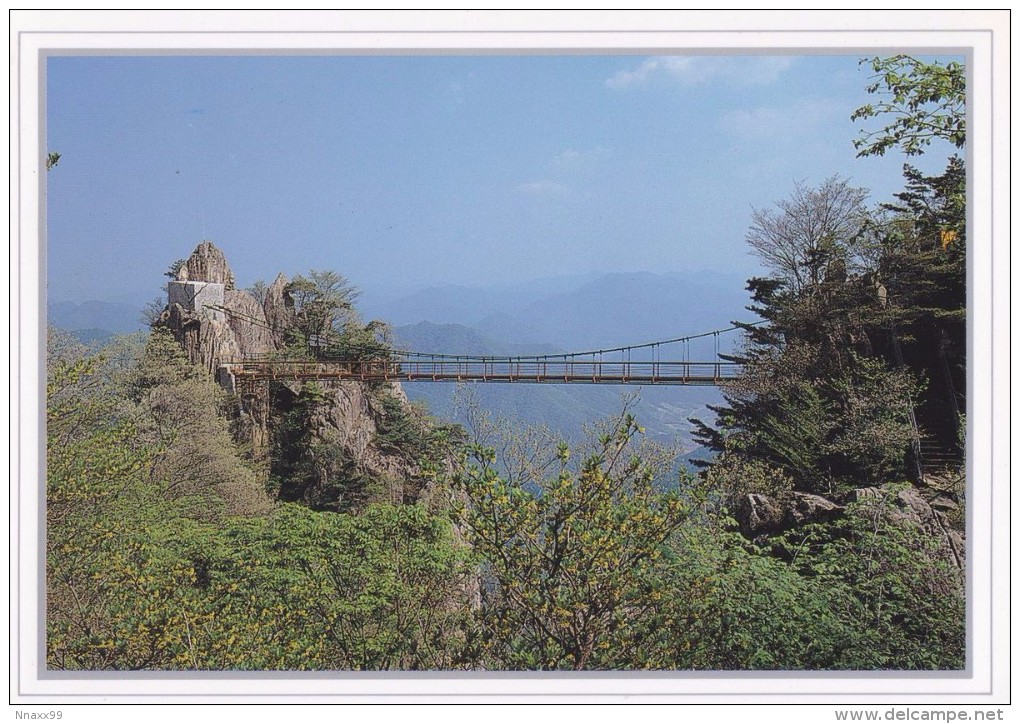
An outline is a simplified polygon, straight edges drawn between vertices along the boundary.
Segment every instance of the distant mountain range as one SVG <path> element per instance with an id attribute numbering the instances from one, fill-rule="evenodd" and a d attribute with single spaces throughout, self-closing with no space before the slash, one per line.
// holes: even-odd
<path id="1" fill-rule="evenodd" d="M 461 324 L 438 324 L 428 321 L 423 321 L 413 325 L 407 325 L 393 328 L 396 348 L 428 353 L 431 352 L 451 354 L 505 356 L 553 354 L 562 353 L 562 349 L 551 344 L 507 341 L 506 335 L 500 340 L 490 337 L 477 329 Z"/>
<path id="2" fill-rule="evenodd" d="M 142 317 L 142 306 L 119 302 L 93 300 L 79 303 L 65 301 L 48 305 L 48 323 L 59 328 L 71 331 L 92 330 L 96 333 L 126 334 L 147 329 L 147 325 Z"/>
<path id="3" fill-rule="evenodd" d="M 745 308 L 749 301 L 742 277 L 715 273 L 678 273 L 622 272 L 596 276 L 559 278 L 521 288 L 484 289 L 446 286 L 425 290 L 390 303 L 391 321 L 410 320 L 395 328 L 396 346 L 414 351 L 498 355 L 548 354 L 613 348 L 727 328 L 733 320 L 752 321 L 752 316 Z M 584 424 L 619 412 L 623 395 L 639 394 L 632 410 L 649 436 L 666 441 L 678 440 L 687 451 L 695 447 L 688 418 L 696 417 L 712 423 L 714 416 L 705 406 L 722 402 L 720 391 L 709 387 L 503 384 L 475 384 L 471 388 L 479 404 L 494 413 L 516 418 L 528 424 L 545 424 L 569 439 L 579 435 Z M 420 383 L 404 385 L 410 397 L 426 403 L 434 415 L 463 422 L 462 412 L 455 407 L 455 385 Z M 684 351 L 690 358 L 708 362 L 714 358 L 716 340 L 711 337 L 691 342 Z M 730 352 L 741 338 L 733 333 L 719 337 L 719 352 Z M 428 318 L 430 314 L 448 314 L 462 321 L 456 324 L 437 324 L 449 318 Z M 675 345 L 661 352 L 675 358 L 683 351 Z M 377 309 L 385 319 L 386 307 Z"/>
<path id="4" fill-rule="evenodd" d="M 715 275 L 672 274 L 662 275 L 644 272 L 610 274 L 590 282 L 573 291 L 557 293 L 541 299 L 535 299 L 523 307 L 483 318 L 475 325 L 492 336 L 522 328 L 535 338 L 552 341 L 567 349 L 600 349 L 648 342 L 729 327 L 733 319 L 746 319 L 747 296 L 740 281 Z"/>
<path id="5" fill-rule="evenodd" d="M 716 273 L 681 273 L 619 272 L 588 278 L 571 277 L 543 284 L 489 289 L 450 286 L 432 287 L 401 298 L 371 305 L 365 315 L 385 320 L 402 327 L 424 321 L 462 324 L 499 343 L 519 345 L 551 345 L 562 351 L 602 349 L 677 337 L 728 327 L 733 320 L 748 320 L 751 316 L 745 307 L 750 302 L 741 277 Z"/>
<path id="6" fill-rule="evenodd" d="M 384 320 L 395 325 L 413 324 L 422 321 L 474 325 L 482 318 L 517 309 L 534 300 L 577 289 L 603 275 L 596 273 L 589 274 L 556 276 L 518 283 L 496 286 L 440 285 L 414 291 L 408 294 L 393 294 L 386 296 L 369 292 L 359 301 L 359 309 L 366 318 Z"/>

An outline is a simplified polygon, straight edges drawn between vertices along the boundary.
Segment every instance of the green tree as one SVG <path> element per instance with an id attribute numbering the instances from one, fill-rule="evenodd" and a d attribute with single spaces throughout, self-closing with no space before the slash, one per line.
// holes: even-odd
<path id="1" fill-rule="evenodd" d="M 570 452 L 564 444 L 559 449 L 560 471 L 537 490 L 507 483 L 494 469 L 495 457 L 491 450 L 473 449 L 474 460 L 457 479 L 465 500 L 459 517 L 465 534 L 481 562 L 484 577 L 480 629 L 475 639 L 479 658 L 486 667 L 517 669 L 591 669 L 618 665 L 617 648 L 630 638 L 632 623 L 659 604 L 659 594 L 652 581 L 663 544 L 691 514 L 691 504 L 676 493 L 663 493 L 652 486 L 654 475 L 629 449 L 638 429 L 632 417 L 625 413 L 612 431 L 602 436 L 595 451 L 574 469 L 569 465 Z"/>
<path id="2" fill-rule="evenodd" d="M 899 146 L 906 155 L 921 155 L 934 138 L 943 139 L 962 149 L 966 140 L 966 82 L 964 65 L 956 62 L 942 63 L 926 63 L 906 55 L 897 55 L 893 57 L 865 59 L 860 64 L 869 64 L 874 74 L 866 91 L 881 96 L 880 102 L 863 105 L 852 113 L 851 120 L 857 120 L 891 116 L 892 120 L 882 129 L 875 131 L 861 131 L 860 138 L 854 141 L 859 156 L 882 155 L 892 147 Z"/>
<path id="3" fill-rule="evenodd" d="M 215 386 L 190 365 L 167 332 L 155 331 L 142 353 L 133 342 L 116 342 L 96 355 L 67 344 L 54 344 L 48 358 L 47 421 L 47 662 L 53 668 L 94 669 L 178 668 L 187 665 L 187 620 L 196 572 L 187 551 L 227 514 L 251 514 L 268 508 L 268 501 L 249 468 L 240 460 L 215 405 Z"/>
<path id="4" fill-rule="evenodd" d="M 128 383 L 128 392 L 141 409 L 137 435 L 155 451 L 151 475 L 164 487 L 165 495 L 196 505 L 195 514 L 213 518 L 223 515 L 250 514 L 268 509 L 270 501 L 251 464 L 244 459 L 246 453 L 232 438 L 229 423 L 230 403 L 224 391 L 199 366 L 193 365 L 167 329 L 157 327 L 150 335 L 142 355 Z"/>
<path id="5" fill-rule="evenodd" d="M 884 316 L 890 342 L 884 354 L 924 375 L 928 382 L 927 392 L 919 402 L 919 421 L 925 432 L 946 451 L 962 452 L 963 439 L 961 433 L 967 385 L 966 357 L 967 335 L 966 280 L 967 276 L 966 173 L 963 161 L 954 155 L 941 175 L 928 176 L 909 166 L 905 167 L 906 186 L 895 202 L 883 205 L 885 215 L 874 223 L 875 242 L 878 252 L 877 277 L 884 293 Z"/>
<path id="6" fill-rule="evenodd" d="M 261 670 L 337 670 L 450 669 L 460 665 L 471 584 L 461 548 L 456 544 L 449 521 L 429 514 L 420 506 L 371 505 L 358 515 L 319 513 L 287 503 L 267 518 L 236 520 L 194 562 L 201 575 L 197 593 L 203 607 L 193 623 L 193 634 L 200 643 L 194 668 Z"/>
<path id="7" fill-rule="evenodd" d="M 354 302 L 359 292 L 346 278 L 334 271 L 312 269 L 306 275 L 298 275 L 287 285 L 286 290 L 294 304 L 295 326 L 293 332 L 300 336 L 300 341 L 324 346 L 335 339 L 347 323 L 356 318 Z"/>
<path id="8" fill-rule="evenodd" d="M 816 188 L 807 188 L 798 184 L 789 198 L 778 201 L 773 209 L 753 209 L 752 224 L 745 238 L 752 251 L 780 279 L 794 292 L 819 288 L 824 280 L 844 275 L 860 266 L 860 241 L 868 217 L 865 203 L 867 196 L 866 190 L 851 186 L 847 180 L 834 175 Z"/>
<path id="9" fill-rule="evenodd" d="M 903 510 L 903 497 L 911 494 L 907 485 L 888 485 L 850 504 L 839 525 L 815 526 L 788 534 L 786 543 L 796 570 L 839 595 L 832 598 L 831 611 L 844 623 L 846 639 L 832 663 L 832 668 L 861 669 L 959 669 L 965 666 L 965 598 L 962 572 L 939 550 L 937 541 Z"/>
<path id="10" fill-rule="evenodd" d="M 47 662 L 50 667 L 83 669 L 140 668 L 165 664 L 171 659 L 155 641 L 175 627 L 163 604 L 178 592 L 181 579 L 153 559 L 152 554 L 165 550 L 160 544 L 164 521 L 174 517 L 151 482 L 153 450 L 139 441 L 136 415 L 112 392 L 102 373 L 103 357 L 77 357 L 59 354 L 50 358 L 47 389 Z"/>
<path id="11" fill-rule="evenodd" d="M 359 292 L 345 277 L 333 271 L 311 270 L 307 276 L 299 275 L 287 285 L 286 292 L 294 304 L 294 322 L 286 337 L 290 347 L 289 353 L 302 355 L 310 353 L 335 359 L 352 360 L 383 360 L 389 357 L 391 350 L 391 330 L 386 323 L 376 320 L 364 324 L 354 305 Z"/>
<path id="12" fill-rule="evenodd" d="M 684 527 L 670 540 L 660 572 L 660 605 L 642 624 L 642 645 L 636 648 L 635 656 L 646 659 L 656 668 L 704 670 L 789 670 L 834 668 L 851 629 L 849 623 L 836 615 L 837 604 L 846 589 L 818 583 L 815 579 L 802 575 L 791 565 L 743 539 L 724 518 L 707 517 Z"/>
<path id="13" fill-rule="evenodd" d="M 916 437 L 911 415 L 919 390 L 917 378 L 890 357 L 890 364 L 876 358 L 889 336 L 889 313 L 876 291 L 874 270 L 864 272 L 866 219 L 853 222 L 857 229 L 849 239 L 844 235 L 827 235 L 829 244 L 804 254 L 804 272 L 796 277 L 787 266 L 775 265 L 772 277 L 749 280 L 753 303 L 750 309 L 760 316 L 763 323 L 745 326 L 747 347 L 734 357 L 744 365 L 741 378 L 725 389 L 726 405 L 714 408 L 720 422 L 717 429 L 695 420 L 697 437 L 702 443 L 727 456 L 731 465 L 739 461 L 771 464 L 803 491 L 829 493 L 843 487 L 903 477 L 907 471 L 906 461 L 910 440 Z M 851 274 L 839 260 L 857 258 Z M 734 483 L 735 490 L 747 487 Z"/>

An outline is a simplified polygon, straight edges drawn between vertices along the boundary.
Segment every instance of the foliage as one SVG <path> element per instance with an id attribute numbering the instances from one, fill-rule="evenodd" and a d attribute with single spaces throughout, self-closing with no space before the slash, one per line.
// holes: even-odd
<path id="1" fill-rule="evenodd" d="M 868 193 L 863 189 L 852 187 L 847 180 L 833 176 L 816 189 L 808 188 L 798 184 L 790 198 L 778 201 L 775 209 L 753 209 L 752 224 L 746 239 L 753 252 L 795 293 L 820 286 L 822 281 L 845 276 L 849 270 L 859 267 L 858 256 L 859 242 L 866 218 L 865 201 Z"/>
<path id="2" fill-rule="evenodd" d="M 187 265 L 187 259 L 183 258 L 180 258 L 170 264 L 168 268 L 164 273 L 165 276 L 171 280 L 176 280 L 180 274 L 180 270 Z"/>
<path id="3" fill-rule="evenodd" d="M 761 460 L 791 476 L 799 490 L 823 492 L 919 475 L 920 438 L 924 435 L 945 449 L 959 449 L 958 430 L 965 387 L 966 311 L 965 170 L 955 156 L 942 176 L 928 177 L 907 166 L 905 190 L 890 204 L 855 222 L 856 234 L 824 234 L 825 246 L 798 241 L 788 208 L 803 208 L 799 188 L 792 204 L 780 204 L 780 212 L 763 215 L 774 221 L 772 237 L 763 236 L 761 221 L 748 236 L 760 253 L 766 240 L 775 251 L 770 278 L 750 280 L 753 307 L 765 324 L 746 326 L 747 346 L 736 358 L 745 364 L 741 379 L 726 390 L 726 405 L 715 408 L 720 423 L 716 429 L 696 421 L 698 439 L 713 449 L 744 461 Z M 780 257 L 782 249 L 797 250 Z M 857 259 L 847 267 L 841 260 Z M 833 218 L 825 210 L 819 218 Z"/>
<path id="4" fill-rule="evenodd" d="M 945 171 L 939 176 L 926 176 L 910 166 L 905 166 L 906 189 L 896 195 L 897 202 L 883 205 L 883 209 L 892 216 L 874 223 L 876 241 L 882 251 L 879 268 L 882 280 L 889 288 L 889 305 L 896 313 L 896 322 L 901 325 L 919 322 L 949 324 L 961 329 L 966 317 L 966 171 L 962 160 L 954 156 L 950 160 Z"/>
<path id="5" fill-rule="evenodd" d="M 882 100 L 875 104 L 869 103 L 855 110 L 851 116 L 852 121 L 890 115 L 893 119 L 879 131 L 863 131 L 854 143 L 859 156 L 882 155 L 892 147 L 899 146 L 906 155 L 920 155 L 934 138 L 944 139 L 961 149 L 966 143 L 966 83 L 964 67 L 961 63 L 926 63 L 905 55 L 897 55 L 893 57 L 865 59 L 860 64 L 869 64 L 874 74 L 866 90 L 871 94 L 879 94 Z"/>
<path id="6" fill-rule="evenodd" d="M 161 481 L 169 498 L 187 498 L 196 508 L 194 515 L 206 516 L 248 514 L 269 508 L 269 500 L 252 467 L 242 459 L 242 451 L 232 439 L 226 418 L 229 402 L 224 392 L 204 371 L 191 363 L 167 329 L 156 328 L 151 334 L 137 366 L 128 382 L 128 389 L 142 412 L 137 431 L 139 439 L 151 445 L 154 451 L 152 476 Z"/>
<path id="7" fill-rule="evenodd" d="M 943 175 L 929 177 L 908 166 L 897 201 L 868 212 L 865 192 L 834 176 L 815 189 L 799 186 L 773 209 L 755 210 L 747 241 L 772 274 L 749 282 L 760 325 L 745 325 L 744 374 L 725 391 L 717 428 L 699 422 L 698 437 L 719 454 L 699 479 L 664 480 L 677 451 L 646 444 L 627 403 L 618 419 L 590 427 L 588 441 L 572 449 L 547 430 L 527 430 L 473 410 L 468 431 L 431 420 L 380 385 L 366 386 L 378 453 L 401 469 L 401 481 L 371 477 L 319 423 L 333 392 L 315 383 L 273 387 L 282 414 L 274 420 L 270 480 L 283 504 L 272 505 L 225 421 L 229 400 L 164 329 L 154 329 L 143 349 L 125 339 L 97 354 L 53 332 L 47 357 L 47 664 L 60 669 L 382 670 L 387 669 L 960 669 L 965 663 L 963 573 L 904 504 L 921 433 L 958 442 L 966 377 L 966 217 L 964 164 L 954 156 Z M 896 145 L 916 155 L 936 136 L 963 145 L 963 69 L 898 57 L 871 61 L 877 78 L 868 90 L 890 99 L 855 111 L 854 119 L 893 115 L 891 125 L 856 142 L 860 155 L 879 155 Z M 381 322 L 362 323 L 352 305 L 357 293 L 342 275 L 314 270 L 287 286 L 296 319 L 287 341 L 301 353 L 389 363 L 390 332 Z M 758 545 L 738 536 L 726 508 L 749 493 L 786 494 L 794 490 L 839 495 L 846 511 L 832 522 L 796 528 Z M 403 492 L 400 505 L 378 503 L 381 488 Z M 418 500 L 426 485 L 440 494 Z"/>
<path id="8" fill-rule="evenodd" d="M 98 355 L 56 340 L 48 355 L 47 414 L 47 588 L 49 665 L 61 668 L 158 668 L 173 665 L 172 643 L 183 629 L 178 607 L 190 583 L 188 568 L 173 552 L 187 532 L 226 513 L 255 512 L 269 505 L 249 469 L 242 463 L 213 402 L 215 385 L 192 368 L 166 332 L 156 331 L 142 353 L 131 340 L 114 342 Z"/>
<path id="9" fill-rule="evenodd" d="M 470 587 L 449 522 L 413 506 L 370 506 L 357 516 L 316 513 L 290 505 L 271 513 L 264 507 L 231 508 L 229 447 L 219 450 L 223 428 L 208 427 L 201 396 L 213 391 L 212 383 L 187 363 L 171 338 L 157 330 L 136 366 L 120 369 L 110 363 L 121 356 L 114 348 L 108 357 L 82 356 L 84 350 L 54 333 L 48 381 L 47 574 L 47 663 L 58 669 L 448 668 L 457 665 Z M 178 451 L 179 464 L 169 464 L 168 452 Z M 228 511 L 242 518 L 222 517 Z"/>
<path id="10" fill-rule="evenodd" d="M 707 469 L 704 476 L 705 486 L 716 494 L 714 511 L 721 512 L 730 508 L 747 495 L 757 493 L 772 496 L 782 495 L 793 490 L 794 484 L 792 478 L 779 467 L 763 460 L 742 457 L 728 453 L 724 453 L 715 459 Z"/>
<path id="11" fill-rule="evenodd" d="M 537 492 L 506 483 L 493 469 L 494 452 L 474 447 L 474 464 L 468 467 L 458 481 L 466 499 L 459 518 L 469 542 L 484 563 L 483 603 L 478 643 L 482 662 L 488 667 L 516 669 L 578 669 L 606 667 L 629 634 L 630 622 L 657 605 L 659 595 L 649 581 L 665 540 L 690 516 L 690 505 L 677 495 L 658 492 L 651 485 L 652 476 L 638 457 L 629 457 L 629 446 L 638 429 L 632 417 L 625 414 L 614 431 L 599 440 L 600 448 L 573 471 L 569 465 L 570 452 L 564 444 L 559 448 L 560 471 Z"/>
<path id="12" fill-rule="evenodd" d="M 389 359 L 391 353 L 392 335 L 389 325 L 376 319 L 364 324 L 353 304 L 360 292 L 344 277 L 333 271 L 312 269 L 307 276 L 297 275 L 284 290 L 293 303 L 294 314 L 293 325 L 286 332 L 287 354 L 291 357 L 315 356 L 330 359 L 383 361 Z M 260 279 L 250 291 L 262 301 L 267 290 Z"/>
<path id="13" fill-rule="evenodd" d="M 151 486 L 152 450 L 139 443 L 133 418 L 122 414 L 120 401 L 109 392 L 100 372 L 102 358 L 57 356 L 50 359 L 47 389 L 47 638 L 49 664 L 61 668 L 122 668 L 156 663 L 148 634 L 162 631 L 167 623 L 154 603 L 168 592 L 154 589 L 173 585 L 173 579 L 152 571 L 142 546 L 158 545 L 147 525 L 133 526 L 141 509 L 148 513 L 145 523 L 155 522 L 155 508 L 140 506 Z M 145 568 L 158 575 L 151 579 L 146 578 Z"/>
<path id="14" fill-rule="evenodd" d="M 57 152 L 49 152 L 46 159 L 45 163 L 45 167 L 47 171 L 48 171 L 57 166 L 62 155 Z"/>
<path id="15" fill-rule="evenodd" d="M 371 506 L 357 516 L 313 512 L 296 505 L 283 505 L 269 518 L 238 521 L 222 533 L 218 548 L 198 561 L 204 571 L 201 601 L 205 606 L 195 624 L 203 645 L 197 667 L 219 669 L 364 670 L 452 668 L 456 663 L 467 611 L 459 604 L 466 581 L 461 553 L 454 542 L 449 524 L 415 506 Z"/>
<path id="16" fill-rule="evenodd" d="M 527 474 L 510 483 L 495 473 L 492 453 L 474 445 L 471 462 L 455 480 L 456 523 L 419 505 L 364 504 L 356 514 L 312 511 L 294 504 L 215 519 L 206 514 L 218 483 L 175 485 L 176 476 L 160 472 L 163 451 L 179 441 L 152 433 L 153 393 L 166 383 L 184 391 L 202 380 L 158 333 L 150 341 L 137 368 L 110 364 L 127 353 L 83 357 L 72 343 L 52 347 L 48 385 L 47 582 L 47 664 L 56 669 L 176 670 L 599 669 L 795 669 L 960 668 L 964 663 L 961 583 L 921 530 L 899 514 L 894 493 L 860 502 L 835 524 L 800 530 L 781 541 L 782 558 L 746 542 L 714 513 L 712 490 L 685 479 L 678 490 L 663 492 L 654 483 L 661 460 L 634 455 L 639 427 L 626 410 L 577 456 L 563 445 L 549 452 L 557 463 L 537 488 Z M 763 467 L 756 473 L 782 487 L 788 483 L 774 469 Z M 396 427 L 389 432 L 407 444 L 414 430 Z M 322 391 L 308 385 L 307 404 L 321 402 Z"/>
<path id="17" fill-rule="evenodd" d="M 308 276 L 298 275 L 284 289 L 294 303 L 295 327 L 291 333 L 300 336 L 302 342 L 320 344 L 328 343 L 344 325 L 356 315 L 353 304 L 358 292 L 346 278 L 332 270 L 309 270 Z"/>
<path id="18" fill-rule="evenodd" d="M 269 286 L 263 279 L 258 279 L 250 286 L 244 290 L 253 297 L 257 301 L 260 306 L 264 306 L 267 298 Z"/>
<path id="19" fill-rule="evenodd" d="M 316 494 L 317 483 L 321 483 L 326 472 L 321 473 L 316 464 L 315 448 L 319 441 L 315 438 L 312 417 L 326 399 L 326 391 L 317 383 L 311 382 L 301 386 L 296 393 L 283 385 L 271 385 L 270 392 L 274 399 L 273 407 L 283 411 L 274 418 L 270 431 L 270 492 L 282 501 L 289 502 L 301 501 L 315 508 L 328 507 L 335 509 L 339 508 L 344 485 L 336 483 L 327 486 L 329 490 L 321 500 Z M 332 473 L 347 472 L 346 461 L 334 460 Z"/>
<path id="20" fill-rule="evenodd" d="M 832 668 L 848 632 L 848 624 L 834 612 L 841 589 L 821 585 L 729 530 L 725 519 L 709 519 L 698 525 L 685 526 L 671 541 L 664 557 L 661 604 L 644 625 L 646 641 L 638 650 L 657 667 L 702 670 L 783 669 L 787 670 Z"/>
<path id="21" fill-rule="evenodd" d="M 296 393 L 282 385 L 273 388 L 277 406 L 283 412 L 274 418 L 271 428 L 271 454 L 270 487 L 281 501 L 300 502 L 317 510 L 356 511 L 370 503 L 386 499 L 396 502 L 415 503 L 428 485 L 445 475 L 455 448 L 462 440 L 463 433 L 459 426 L 443 424 L 398 398 L 388 387 L 367 388 L 366 435 L 375 427 L 371 450 L 396 462 L 402 474 L 399 479 L 384 478 L 368 473 L 365 466 L 346 451 L 350 446 L 341 433 L 323 423 L 323 416 L 342 392 L 312 382 L 303 384 Z"/>
<path id="22" fill-rule="evenodd" d="M 381 405 L 381 413 L 378 417 L 376 441 L 382 451 L 391 454 L 398 455 L 422 468 L 423 473 L 435 478 L 465 440 L 465 431 L 458 424 L 445 424 L 429 416 L 423 408 L 408 403 L 394 395 L 390 390 L 384 389 L 377 397 Z"/>
<path id="23" fill-rule="evenodd" d="M 884 312 L 893 338 L 885 355 L 923 373 L 929 382 L 928 391 L 920 405 L 919 420 L 926 433 L 943 449 L 961 451 L 963 443 L 960 422 L 965 411 L 966 388 L 967 288 L 966 172 L 962 160 L 953 156 L 941 176 L 926 176 L 909 166 L 905 168 L 906 186 L 894 202 L 883 206 L 884 216 L 876 220 L 873 229 L 875 244 L 880 250 L 877 275 L 886 293 Z"/>
<path id="24" fill-rule="evenodd" d="M 743 480 L 728 486 L 743 491 L 748 480 L 759 476 L 734 469 L 764 462 L 792 480 L 796 489 L 827 494 L 841 488 L 905 476 L 907 452 L 916 434 L 911 414 L 921 389 L 914 375 L 870 356 L 882 312 L 868 283 L 860 278 L 827 283 L 798 295 L 789 293 L 780 280 L 751 280 L 757 310 L 767 324 L 748 329 L 748 345 L 740 357 L 745 366 L 741 378 L 725 390 L 726 404 L 712 408 L 718 416 L 718 428 L 694 419 L 696 439 L 727 457 L 728 472 Z"/>
<path id="25" fill-rule="evenodd" d="M 851 505 L 840 525 L 802 530 L 788 536 L 787 544 L 796 554 L 793 564 L 801 573 L 817 581 L 819 585 L 843 591 L 833 612 L 850 625 L 846 642 L 835 661 L 835 667 L 857 669 L 959 669 L 965 666 L 965 606 L 962 575 L 940 556 L 935 540 L 914 521 L 900 513 L 896 500 L 903 486 L 889 486 L 879 491 L 879 495 L 863 499 Z"/>

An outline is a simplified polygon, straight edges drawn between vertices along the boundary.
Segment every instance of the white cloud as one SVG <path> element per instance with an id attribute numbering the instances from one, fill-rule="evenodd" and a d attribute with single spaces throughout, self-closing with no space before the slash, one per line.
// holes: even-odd
<path id="1" fill-rule="evenodd" d="M 786 106 L 763 106 L 748 110 L 737 110 L 724 114 L 720 120 L 720 126 L 726 131 L 743 138 L 758 138 L 769 137 L 781 134 L 801 133 L 808 129 L 839 119 L 842 112 L 845 116 L 845 105 L 830 100 L 815 99 L 802 101 Z"/>
<path id="2" fill-rule="evenodd" d="M 780 75 L 793 65 L 794 58 L 785 56 L 660 56 L 644 60 L 637 69 L 619 71 L 604 82 L 609 88 L 622 89 L 645 84 L 655 77 L 665 77 L 686 86 L 702 85 L 711 82 L 722 82 L 735 86 L 767 85 L 776 81 Z"/>
<path id="3" fill-rule="evenodd" d="M 631 71 L 623 70 L 619 71 L 605 81 L 605 84 L 609 87 L 619 89 L 628 87 L 646 82 L 649 76 L 655 72 L 659 67 L 660 63 L 659 59 L 653 58 L 645 61 L 642 64 L 637 70 Z"/>
<path id="4" fill-rule="evenodd" d="M 582 150 L 570 148 L 559 153 L 552 159 L 552 165 L 555 170 L 566 172 L 590 172 L 595 170 L 601 161 L 608 153 L 606 149 L 598 147 L 590 149 Z"/>
<path id="5" fill-rule="evenodd" d="M 794 58 L 785 56 L 764 56 L 745 59 L 738 71 L 743 77 L 747 85 L 766 85 L 776 82 L 782 74 L 793 66 Z"/>
<path id="6" fill-rule="evenodd" d="M 739 136 L 746 137 L 763 137 L 770 136 L 783 129 L 787 113 L 781 112 L 778 108 L 768 107 L 760 107 L 749 110 L 740 110 L 732 111 L 722 116 L 720 123 L 723 129 Z"/>
<path id="7" fill-rule="evenodd" d="M 584 154 L 580 151 L 573 149 L 568 149 L 558 154 L 554 159 L 554 163 L 561 164 L 569 164 L 581 158 Z"/>

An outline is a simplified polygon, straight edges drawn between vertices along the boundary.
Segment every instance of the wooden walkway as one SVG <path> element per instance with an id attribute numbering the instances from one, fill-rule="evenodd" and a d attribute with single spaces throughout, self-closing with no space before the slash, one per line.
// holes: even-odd
<path id="1" fill-rule="evenodd" d="M 496 358 L 443 356 L 431 357 L 416 356 L 383 360 L 335 360 L 313 361 L 285 360 L 244 360 L 220 365 L 220 376 L 233 378 L 234 382 L 272 380 L 325 380 L 526 383 L 565 384 L 718 385 L 737 378 L 739 365 L 730 362 L 652 361 L 581 359 L 572 356 L 537 358 Z"/>

